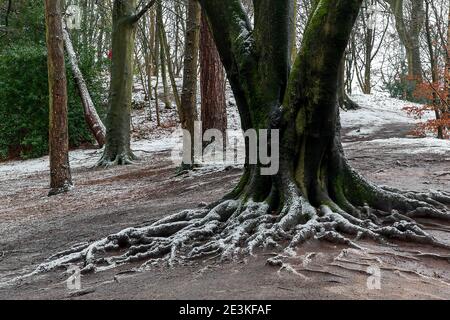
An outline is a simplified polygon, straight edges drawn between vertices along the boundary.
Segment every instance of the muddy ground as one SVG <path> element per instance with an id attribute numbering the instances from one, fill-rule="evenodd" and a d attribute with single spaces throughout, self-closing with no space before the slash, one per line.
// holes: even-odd
<path id="1" fill-rule="evenodd" d="M 266 265 L 272 251 L 259 252 L 257 256 L 233 263 L 219 264 L 212 261 L 197 262 L 189 266 L 170 268 L 161 266 L 144 272 L 128 272 L 134 265 L 82 276 L 82 291 L 70 291 L 66 285 L 67 275 L 60 270 L 22 281 L 12 286 L 0 288 L 0 298 L 7 299 L 366 299 L 402 299 L 415 298 L 450 299 L 450 253 L 432 247 L 403 243 L 388 246 L 363 241 L 358 242 L 366 248 L 365 252 L 315 241 L 298 248 L 298 257 L 290 259 L 283 268 Z M 174 176 L 175 167 L 169 160 L 167 151 L 147 155 L 138 165 L 106 169 L 78 169 L 74 171 L 75 190 L 67 194 L 51 198 L 46 198 L 48 182 L 46 172 L 8 178 L 0 183 L 0 283 L 18 274 L 30 271 L 54 253 L 81 242 L 94 240 L 127 227 L 147 224 L 169 214 L 217 200 L 237 183 L 242 170 L 236 168 L 225 170 L 204 170 L 188 176 Z M 399 125 L 381 129 L 370 137 L 358 138 L 344 136 L 346 151 L 353 166 L 374 182 L 403 189 L 427 191 L 433 189 L 450 190 L 450 151 L 443 154 L 401 152 L 388 145 L 366 145 L 365 141 L 382 138 L 405 136 L 410 128 Z M 428 231 L 450 244 L 450 224 L 436 221 L 426 224 Z"/>

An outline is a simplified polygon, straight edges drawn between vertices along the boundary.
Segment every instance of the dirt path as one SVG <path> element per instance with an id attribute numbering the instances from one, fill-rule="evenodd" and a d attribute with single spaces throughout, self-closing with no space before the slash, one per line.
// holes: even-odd
<path id="1" fill-rule="evenodd" d="M 240 262 L 219 265 L 209 262 L 201 262 L 188 266 L 169 269 L 162 267 L 139 273 L 118 273 L 131 269 L 133 265 L 82 277 L 82 291 L 74 292 L 67 289 L 65 281 L 68 276 L 59 271 L 49 273 L 0 290 L 0 299 L 48 299 L 164 299 L 252 299 L 411 298 L 450 298 L 450 258 L 437 259 L 430 254 L 450 254 L 433 248 L 400 244 L 395 248 L 366 242 L 362 243 L 368 249 L 364 254 L 342 247 L 312 241 L 298 250 L 299 257 L 293 259 L 283 268 L 266 266 L 268 251 Z M 201 205 L 218 199 L 235 185 L 241 173 L 240 169 L 200 171 L 189 176 L 174 177 L 174 165 L 168 159 L 168 152 L 158 152 L 147 156 L 139 165 L 105 170 L 78 169 L 73 173 L 77 186 L 73 192 L 50 199 L 46 197 L 47 177 L 45 172 L 16 177 L 10 177 L 0 183 L 0 282 L 20 272 L 30 271 L 52 254 L 79 242 L 90 241 L 128 227 L 146 224 L 171 213 Z M 403 136 L 408 129 L 401 125 L 388 128 L 383 128 L 371 136 L 360 140 L 344 136 L 346 152 L 353 166 L 374 182 L 404 189 L 424 190 L 437 189 L 448 190 L 450 186 L 450 149 L 442 153 L 426 152 L 419 147 L 407 146 L 411 151 L 399 150 L 398 146 L 382 143 L 375 140 Z M 450 224 L 428 225 L 429 231 L 450 243 Z M 370 289 L 367 284 L 370 279 L 367 270 L 380 273 L 381 289 Z M 417 257 L 417 250 L 429 254 Z"/>

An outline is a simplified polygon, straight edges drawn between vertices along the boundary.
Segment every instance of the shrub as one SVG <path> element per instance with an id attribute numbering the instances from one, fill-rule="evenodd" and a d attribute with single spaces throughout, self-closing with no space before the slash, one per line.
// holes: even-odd
<path id="1" fill-rule="evenodd" d="M 18 45 L 7 48 L 0 53 L 0 159 L 16 157 L 25 158 L 38 157 L 44 155 L 48 152 L 48 123 L 49 119 L 47 63 L 46 48 L 39 45 Z M 86 126 L 80 99 L 73 82 L 70 69 L 67 73 L 68 85 L 68 108 L 70 147 L 76 147 L 84 143 L 93 141 Z M 86 66 L 81 57 L 80 66 L 84 73 L 95 103 L 100 106 L 102 89 L 98 80 L 100 69 L 95 66 Z"/>

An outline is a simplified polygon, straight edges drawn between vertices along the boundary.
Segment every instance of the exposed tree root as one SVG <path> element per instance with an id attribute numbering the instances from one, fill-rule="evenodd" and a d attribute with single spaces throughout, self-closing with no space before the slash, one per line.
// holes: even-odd
<path id="1" fill-rule="evenodd" d="M 442 242 L 426 232 L 412 219 L 416 217 L 448 218 L 448 212 L 437 210 L 445 206 L 438 201 L 448 201 L 448 195 L 444 193 L 436 193 L 429 195 L 414 193 L 395 194 L 402 199 L 410 210 L 403 215 L 394 210 L 387 212 L 363 207 L 351 214 L 342 210 L 332 203 L 314 208 L 304 198 L 294 194 L 284 201 L 283 208 L 277 212 L 266 202 L 255 202 L 251 200 L 224 200 L 214 207 L 183 211 L 160 220 L 144 227 L 136 228 L 128 228 L 92 243 L 82 243 L 51 257 L 37 268 L 35 273 L 45 272 L 63 266 L 74 264 L 81 264 L 82 272 L 100 271 L 104 269 L 132 262 L 144 262 L 143 267 L 164 262 L 172 265 L 195 259 L 210 257 L 226 260 L 230 260 L 254 253 L 257 248 L 276 248 L 281 255 L 269 259 L 268 263 L 276 265 L 283 256 L 294 256 L 296 247 L 312 238 L 346 246 L 359 250 L 364 250 L 356 241 L 363 238 L 385 243 L 390 239 L 409 241 L 450 249 L 450 245 Z M 393 197 L 393 190 L 384 191 L 384 196 Z"/>
<path id="2" fill-rule="evenodd" d="M 135 162 L 139 160 L 139 159 L 133 152 L 129 151 L 130 152 L 124 152 L 120 154 L 112 156 L 111 156 L 105 152 L 101 159 L 97 162 L 96 166 L 98 167 L 102 167 L 106 168 L 119 165 L 132 165 L 137 163 Z"/>

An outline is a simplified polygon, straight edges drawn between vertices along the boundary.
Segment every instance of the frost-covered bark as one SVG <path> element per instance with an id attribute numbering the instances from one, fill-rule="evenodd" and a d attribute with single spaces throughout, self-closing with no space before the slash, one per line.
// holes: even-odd
<path id="1" fill-rule="evenodd" d="M 51 189 L 49 195 L 54 195 L 68 191 L 72 185 L 72 181 L 68 154 L 69 148 L 68 129 L 67 106 L 67 86 L 64 53 L 62 13 L 61 0 L 45 0 L 46 37 L 48 53 L 49 107 L 49 147 L 50 161 Z"/>

